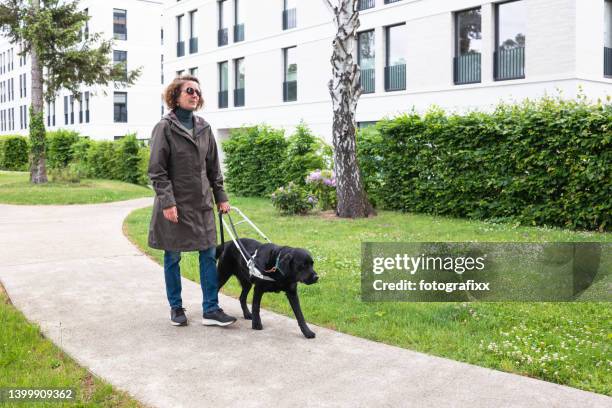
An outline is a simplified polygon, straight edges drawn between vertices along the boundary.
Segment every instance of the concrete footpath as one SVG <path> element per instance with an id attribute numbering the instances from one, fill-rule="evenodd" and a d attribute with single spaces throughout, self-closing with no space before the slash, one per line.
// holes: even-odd
<path id="1" fill-rule="evenodd" d="M 227 328 L 201 326 L 201 291 L 196 283 L 183 280 L 183 299 L 191 325 L 179 328 L 169 325 L 169 310 L 166 302 L 162 267 L 139 252 L 122 234 L 122 222 L 131 211 L 152 204 L 151 198 L 109 204 L 68 206 L 20 206 L 0 205 L 0 279 L 14 304 L 31 321 L 39 324 L 45 335 L 89 370 L 148 405 L 158 407 L 265 407 L 269 406 L 356 407 L 612 407 L 612 398 L 567 387 L 423 354 L 354 337 L 311 325 L 317 336 L 314 340 L 305 340 L 293 319 L 262 310 L 263 331 L 250 330 L 250 321 L 242 320 Z M 241 316 L 238 300 L 221 295 L 220 304 L 230 314 Z"/>

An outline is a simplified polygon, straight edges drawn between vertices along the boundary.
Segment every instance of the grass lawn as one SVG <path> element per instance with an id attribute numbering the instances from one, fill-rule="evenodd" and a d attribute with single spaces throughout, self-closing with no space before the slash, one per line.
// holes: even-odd
<path id="1" fill-rule="evenodd" d="M 0 203 L 8 204 L 41 205 L 87 204 L 119 201 L 142 197 L 152 196 L 152 191 L 148 188 L 112 180 L 90 179 L 83 180 L 79 183 L 49 183 L 42 185 L 34 185 L 29 182 L 29 172 L 16 172 L 0 171 Z"/>
<path id="2" fill-rule="evenodd" d="M 381 211 L 377 217 L 358 220 L 330 219 L 319 215 L 280 217 L 266 199 L 232 197 L 232 205 L 240 207 L 275 243 L 306 248 L 312 252 L 320 279 L 316 285 L 300 286 L 300 299 L 307 321 L 339 331 L 381 342 L 422 352 L 537 378 L 612 396 L 612 305 L 608 303 L 432 303 L 362 302 L 360 288 L 360 272 L 361 242 L 479 241 L 488 242 L 513 241 L 543 242 L 550 241 L 612 241 L 612 234 L 607 234 L 524 227 Z M 126 220 L 123 228 L 134 243 L 162 264 L 162 252 L 148 248 L 146 244 L 151 208 L 134 211 Z M 265 294 L 262 307 L 294 317 L 284 294 Z M 198 282 L 197 253 L 188 253 L 183 257 L 182 270 L 185 277 Z M 235 279 L 231 279 L 222 291 L 235 297 L 239 295 L 239 285 Z M 242 236 L 256 237 L 245 228 Z M 160 293 L 160 302 L 166 301 Z"/>
<path id="3" fill-rule="evenodd" d="M 22 314 L 11 305 L 6 294 L 0 285 L 0 387 L 47 388 L 73 388 L 76 392 L 76 401 L 63 403 L 57 402 L 25 402 L 0 404 L 4 407 L 23 407 L 27 406 L 46 407 L 56 407 L 60 406 L 73 407 L 145 407 L 125 393 L 114 389 L 112 386 L 102 381 L 80 366 L 51 342 L 43 337 L 38 327 L 28 322 Z"/>

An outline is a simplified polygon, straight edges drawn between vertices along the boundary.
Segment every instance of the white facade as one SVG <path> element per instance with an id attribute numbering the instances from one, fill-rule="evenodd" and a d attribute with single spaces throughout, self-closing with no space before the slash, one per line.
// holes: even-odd
<path id="1" fill-rule="evenodd" d="M 612 47 L 612 3 L 605 0 L 521 0 L 524 16 L 517 24 L 525 31 L 524 78 L 507 80 L 494 80 L 494 52 L 496 45 L 496 16 L 499 2 L 480 0 L 401 0 L 386 4 L 384 0 L 374 0 L 375 7 L 360 12 L 361 31 L 374 30 L 375 60 L 375 92 L 362 95 L 358 104 L 357 122 L 370 122 L 415 109 L 421 113 L 434 104 L 450 111 L 489 110 L 502 100 L 509 102 L 561 93 L 566 97 L 575 97 L 579 88 L 592 100 L 612 95 L 612 78 L 604 76 L 604 46 Z M 236 0 L 225 0 L 224 26 L 228 28 L 228 45 L 218 46 L 219 4 L 218 0 L 166 0 L 163 13 L 164 43 L 164 76 L 166 85 L 179 72 L 197 68 L 206 104 L 201 114 L 209 121 L 220 138 L 226 137 L 230 129 L 246 124 L 265 123 L 291 131 L 302 119 L 319 136 L 331 141 L 332 111 L 327 85 L 331 74 L 331 40 L 335 30 L 323 0 L 289 1 L 291 7 L 296 7 L 297 26 L 283 31 L 282 18 L 284 0 L 240 0 L 240 23 L 244 24 L 244 41 L 233 42 L 234 10 Z M 455 84 L 454 72 L 456 12 L 480 6 L 481 25 L 480 54 L 481 61 L 480 82 L 461 85 Z M 386 41 L 385 28 L 397 24 L 406 24 L 401 45 L 406 74 L 404 90 L 386 91 L 384 78 Z M 283 103 L 284 58 L 282 48 L 296 46 L 297 76 L 297 101 Z M 244 58 L 245 104 L 241 107 L 234 107 L 234 59 Z M 224 61 L 229 65 L 228 108 L 219 108 L 220 70 L 218 64 Z M 186 43 L 184 56 L 177 57 L 178 26 L 176 18 L 183 14 L 181 39 Z M 190 31 L 198 38 L 198 51 L 191 53 L 188 46 Z M 189 13 L 195 10 L 195 24 L 191 30 Z"/>
<path id="2" fill-rule="evenodd" d="M 75 99 L 70 103 L 70 94 L 66 91 L 59 92 L 55 101 L 55 108 L 45 102 L 45 124 L 48 130 L 55 130 L 61 128 L 75 130 L 93 139 L 102 139 L 111 140 L 129 133 L 136 133 L 139 139 L 148 139 L 152 128 L 160 116 L 160 95 L 162 91 L 160 62 L 161 54 L 160 21 L 162 9 L 162 0 L 85 0 L 80 3 L 80 8 L 85 9 L 91 17 L 88 23 L 89 34 L 99 32 L 106 40 L 114 37 L 114 10 L 125 10 L 126 30 L 125 39 L 114 39 L 113 50 L 127 52 L 127 69 L 132 70 L 142 66 L 141 75 L 135 84 L 129 87 L 116 89 L 112 84 L 102 87 L 81 87 L 82 103 Z M 0 99 L 0 112 L 14 110 L 15 119 L 13 126 L 9 124 L 0 130 L 0 134 L 29 134 L 29 112 L 24 119 L 22 109 L 28 110 L 31 102 L 31 72 L 29 55 L 25 60 L 25 64 L 21 65 L 17 55 L 19 44 L 10 44 L 6 37 L 1 37 L 0 42 L 0 56 L 14 54 L 13 70 L 0 70 L 0 94 L 6 83 L 14 82 L 15 97 L 8 100 Z M 126 118 L 121 114 L 115 119 L 115 92 L 125 92 L 127 96 L 127 122 L 117 122 Z M 25 94 L 20 89 L 21 76 L 25 75 Z M 89 101 L 89 112 L 87 112 L 87 94 Z"/>

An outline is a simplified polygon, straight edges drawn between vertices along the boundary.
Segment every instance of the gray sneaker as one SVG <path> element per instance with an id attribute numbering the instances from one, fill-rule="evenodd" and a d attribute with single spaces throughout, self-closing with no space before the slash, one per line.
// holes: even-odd
<path id="1" fill-rule="evenodd" d="M 209 326 L 213 325 L 222 326 L 226 326 L 236 322 L 236 318 L 228 315 L 224 313 L 222 309 L 219 309 L 209 313 L 204 312 L 203 317 L 202 324 Z"/>
<path id="2" fill-rule="evenodd" d="M 179 308 L 172 308 L 171 311 L 171 324 L 175 326 L 183 326 L 187 325 L 187 319 L 185 313 L 185 309 L 181 307 L 177 307 Z"/>

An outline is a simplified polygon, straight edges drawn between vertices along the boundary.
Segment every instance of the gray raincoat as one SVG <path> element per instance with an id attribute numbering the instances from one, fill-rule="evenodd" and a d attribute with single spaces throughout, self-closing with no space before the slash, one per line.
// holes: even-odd
<path id="1" fill-rule="evenodd" d="M 148 173 L 156 194 L 150 226 L 148 240 L 149 247 L 173 251 L 193 251 L 207 249 L 216 245 L 215 212 L 212 195 L 217 204 L 228 200 L 223 185 L 223 178 L 220 168 L 217 145 L 209 124 L 202 118 L 194 115 L 194 127 L 191 132 L 181 125 L 174 112 L 170 112 L 153 128 L 151 142 L 151 152 Z M 162 210 L 176 205 L 178 213 L 178 224 L 173 223 L 164 218 Z"/>

